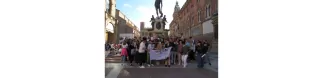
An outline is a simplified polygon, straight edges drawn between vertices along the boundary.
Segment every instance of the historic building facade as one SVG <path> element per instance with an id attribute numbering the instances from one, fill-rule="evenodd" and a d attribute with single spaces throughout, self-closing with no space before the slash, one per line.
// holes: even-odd
<path id="1" fill-rule="evenodd" d="M 123 13 L 116 9 L 116 0 L 106 0 L 105 18 L 105 41 L 111 43 L 119 43 L 120 38 L 123 37 L 138 37 L 140 36 L 140 32 L 135 24 L 132 23 Z"/>
<path id="2" fill-rule="evenodd" d="M 202 39 L 211 40 L 213 39 L 213 35 L 215 31 L 213 26 L 212 24 L 212 20 L 211 18 L 213 14 L 217 12 L 217 5 L 218 0 L 187 0 L 184 5 L 180 9 L 177 1 L 174 10 L 173 19 L 170 25 L 171 33 L 170 31 L 171 36 L 176 36 L 180 37 L 182 36 L 186 38 L 191 37 L 198 39 Z"/>
<path id="3" fill-rule="evenodd" d="M 117 25 L 117 20 L 115 16 L 116 2 L 116 0 L 106 0 L 105 9 L 106 7 L 105 12 L 105 26 L 104 24 L 105 28 L 104 27 L 105 31 L 105 42 L 114 43 L 114 42 L 118 42 L 118 32 L 117 27 L 116 23 Z"/>
<path id="4" fill-rule="evenodd" d="M 169 24 L 170 28 L 169 26 L 170 30 L 169 34 L 170 32 L 169 36 L 174 37 L 180 37 L 181 36 L 181 32 L 179 30 L 179 24 L 180 26 L 179 22 L 179 18 L 177 13 L 180 11 L 180 8 L 177 1 L 176 4 L 174 8 L 173 19 L 170 24 L 170 26 Z"/>
<path id="5" fill-rule="evenodd" d="M 118 22 L 117 25 L 118 30 L 119 38 L 124 38 L 124 37 L 126 38 L 130 38 L 139 37 L 140 33 L 140 32 L 135 24 L 124 15 L 120 10 L 116 9 L 116 17 Z"/>

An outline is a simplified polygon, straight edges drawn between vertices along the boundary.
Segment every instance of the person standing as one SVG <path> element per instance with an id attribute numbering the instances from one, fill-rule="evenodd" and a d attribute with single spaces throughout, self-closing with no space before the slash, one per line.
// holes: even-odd
<path id="1" fill-rule="evenodd" d="M 182 43 L 181 41 L 182 47 L 181 55 L 183 66 L 185 69 L 187 65 L 188 52 L 189 54 L 190 50 L 191 52 L 190 47 L 189 45 L 183 45 L 185 44 L 184 40 Z"/>
<path id="2" fill-rule="evenodd" d="M 128 46 L 128 52 L 129 56 L 128 54 L 128 60 L 130 64 L 128 65 L 133 66 L 133 64 L 132 64 L 134 60 L 135 50 L 135 46 L 136 46 L 134 42 L 135 41 L 129 40 L 129 42 L 127 42 L 131 45 Z"/>
<path id="3" fill-rule="evenodd" d="M 105 57 L 107 57 L 107 56 L 110 52 L 110 45 L 107 41 L 105 44 Z"/>
<path id="4" fill-rule="evenodd" d="M 196 46 L 195 45 L 195 41 L 191 36 L 188 41 L 189 44 L 190 42 L 191 47 L 190 45 L 191 52 L 189 54 L 189 60 L 195 60 L 195 50 L 196 52 L 195 48 Z"/>
<path id="5" fill-rule="evenodd" d="M 125 62 L 128 55 L 127 49 L 128 45 L 126 42 L 123 42 L 122 47 L 121 53 L 122 59 L 122 64 L 123 66 Z"/>
<path id="6" fill-rule="evenodd" d="M 172 49 L 171 48 L 172 56 L 171 61 L 172 59 L 171 64 L 176 64 L 177 56 L 177 46 L 176 42 L 178 41 L 173 40 L 170 42 Z"/>
<path id="7" fill-rule="evenodd" d="M 165 67 L 170 67 L 171 54 L 173 53 L 170 53 L 169 57 L 166 58 L 164 62 L 165 63 Z M 170 45 L 169 41 L 165 40 L 165 43 L 163 40 L 162 44 L 164 44 L 163 47 L 164 48 L 160 51 L 164 51 L 165 49 L 170 47 Z"/>
<path id="8" fill-rule="evenodd" d="M 141 43 L 139 39 L 138 40 L 137 39 L 135 43 L 136 47 L 135 60 L 135 61 L 139 66 L 140 61 L 139 63 L 139 56 L 138 58 L 140 44 Z"/>
<path id="9" fill-rule="evenodd" d="M 147 49 L 146 44 L 146 40 L 147 42 L 146 38 L 143 38 L 143 39 L 139 46 L 139 50 L 137 56 L 138 58 L 137 59 L 140 66 L 140 68 L 145 68 L 144 65 L 144 64 L 146 60 L 146 54 L 147 56 L 146 49 Z"/>
<path id="10" fill-rule="evenodd" d="M 203 50 L 206 54 L 207 53 L 210 46 L 210 44 L 206 41 L 208 40 L 204 40 L 203 45 Z"/>
<path id="11" fill-rule="evenodd" d="M 203 58 L 206 52 L 204 51 L 204 47 L 203 47 L 201 42 L 198 42 L 196 48 L 197 56 L 196 60 L 197 58 L 197 63 L 198 63 L 197 67 L 199 68 L 203 68 L 204 66 L 204 58 Z"/>
<path id="12" fill-rule="evenodd" d="M 182 60 L 182 56 L 181 52 L 182 54 L 182 49 L 184 44 L 183 44 L 182 40 L 179 40 L 177 43 L 177 51 L 178 55 L 177 53 L 178 57 L 177 55 L 178 59 L 178 65 L 181 65 Z"/>
<path id="13" fill-rule="evenodd" d="M 149 53 L 148 57 L 149 61 L 146 63 L 149 63 L 149 66 L 153 66 L 152 62 L 154 61 L 149 58 L 151 58 L 150 55 L 150 51 L 152 51 L 155 47 L 154 42 L 153 44 L 153 40 L 150 40 L 148 43 L 147 49 L 148 47 L 148 55 Z"/>

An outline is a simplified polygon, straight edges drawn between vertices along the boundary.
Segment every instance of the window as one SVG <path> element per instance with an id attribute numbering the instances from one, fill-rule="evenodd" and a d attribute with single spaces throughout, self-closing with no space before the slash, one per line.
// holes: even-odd
<path id="1" fill-rule="evenodd" d="M 187 25 L 191 25 L 189 24 L 190 22 L 190 18 L 189 20 L 190 16 L 187 20 L 188 21 Z"/>
<path id="2" fill-rule="evenodd" d="M 190 26 L 194 25 L 193 24 L 193 18 L 194 17 L 190 16 Z"/>
<path id="3" fill-rule="evenodd" d="M 210 5 L 207 5 L 206 8 L 206 18 L 210 17 L 211 14 L 210 9 Z"/>
<path id="4" fill-rule="evenodd" d="M 194 25 L 194 19 L 195 21 L 194 17 L 194 15 L 191 20 L 192 21 L 192 25 Z"/>
<path id="5" fill-rule="evenodd" d="M 201 16 L 200 18 L 201 12 L 202 11 L 198 11 L 198 21 L 201 22 Z"/>

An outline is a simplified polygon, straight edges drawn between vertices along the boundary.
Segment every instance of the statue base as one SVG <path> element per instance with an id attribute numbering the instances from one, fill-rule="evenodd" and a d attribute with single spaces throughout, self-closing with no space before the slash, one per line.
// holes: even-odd
<path id="1" fill-rule="evenodd" d="M 164 31 L 165 29 L 164 25 L 162 24 L 164 23 L 162 18 L 158 17 L 156 17 L 154 21 L 155 21 L 154 24 L 153 28 L 154 26 L 153 30 L 156 31 Z"/>
<path id="2" fill-rule="evenodd" d="M 166 30 L 164 24 L 163 18 L 157 17 L 155 19 L 154 17 L 153 28 L 152 29 L 148 29 L 143 31 L 143 32 L 145 35 L 146 36 L 153 36 L 154 33 L 156 36 L 161 38 L 168 37 L 168 31 L 170 30 Z"/>

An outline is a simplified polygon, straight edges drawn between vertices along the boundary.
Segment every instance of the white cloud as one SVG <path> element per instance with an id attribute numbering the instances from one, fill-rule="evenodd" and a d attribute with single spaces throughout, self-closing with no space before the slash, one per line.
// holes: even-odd
<path id="1" fill-rule="evenodd" d="M 146 7 L 144 6 L 139 6 L 135 9 L 137 10 L 139 15 L 142 18 L 135 19 L 134 22 L 137 26 L 140 26 L 140 22 L 143 22 L 141 21 L 145 22 L 145 27 L 151 27 L 151 26 L 150 22 L 149 22 L 152 15 L 156 16 L 156 13 L 154 5 Z M 163 2 L 163 6 L 162 10 L 167 19 L 166 29 L 169 29 L 169 25 L 173 18 L 173 14 L 175 5 L 176 5 L 176 1 L 172 0 L 164 0 Z M 182 7 L 182 6 L 185 2 L 187 0 L 177 0 L 179 4 L 180 7 Z"/>
<path id="2" fill-rule="evenodd" d="M 128 4 L 123 4 L 124 7 L 128 7 L 131 8 L 132 6 Z"/>

